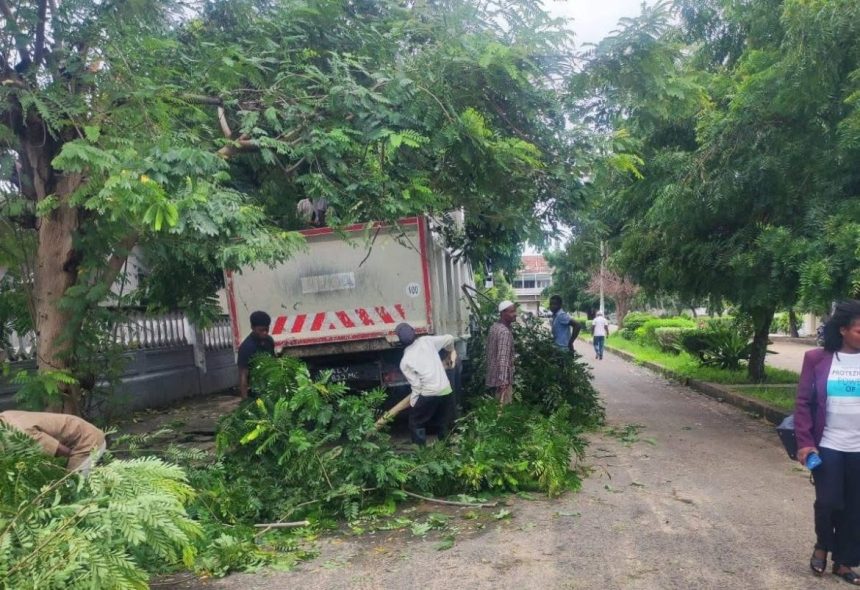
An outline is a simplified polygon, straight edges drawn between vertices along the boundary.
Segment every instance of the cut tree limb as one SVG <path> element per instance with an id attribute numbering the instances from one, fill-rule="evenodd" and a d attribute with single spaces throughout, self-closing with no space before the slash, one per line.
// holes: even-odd
<path id="1" fill-rule="evenodd" d="M 267 523 L 255 524 L 254 527 L 257 528 L 279 529 L 286 528 L 297 528 L 311 525 L 309 520 L 302 520 L 302 521 L 286 522 Z"/>
<path id="2" fill-rule="evenodd" d="M 451 501 L 433 498 L 424 496 L 401 489 L 402 492 L 409 496 L 426 501 L 439 504 L 474 508 L 497 507 L 497 502 L 485 503 L 475 503 Z"/>
<path id="3" fill-rule="evenodd" d="M 410 406 L 410 401 L 411 393 L 406 395 L 403 399 L 394 406 L 388 410 L 376 421 L 375 426 L 377 430 L 404 410 Z"/>

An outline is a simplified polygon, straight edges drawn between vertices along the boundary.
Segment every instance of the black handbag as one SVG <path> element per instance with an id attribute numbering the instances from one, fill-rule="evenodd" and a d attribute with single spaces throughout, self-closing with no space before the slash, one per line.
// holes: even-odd
<path id="1" fill-rule="evenodd" d="M 794 415 L 793 413 L 784 419 L 776 429 L 778 435 L 790 459 L 797 460 L 797 454 L 798 450 L 794 422 Z M 815 383 L 813 383 L 812 395 L 810 402 L 810 410 L 814 423 L 817 407 L 816 401 L 817 393 Z"/>
<path id="2" fill-rule="evenodd" d="M 794 423 L 794 414 L 791 414 L 784 419 L 776 429 L 778 435 L 790 459 L 797 460 L 797 450 L 798 452 Z"/>

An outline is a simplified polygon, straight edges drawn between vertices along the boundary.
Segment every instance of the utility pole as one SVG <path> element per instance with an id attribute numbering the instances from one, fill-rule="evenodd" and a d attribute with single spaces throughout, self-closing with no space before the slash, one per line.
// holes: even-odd
<path id="1" fill-rule="evenodd" d="M 599 282 L 599 296 L 600 300 L 599 307 L 600 312 L 605 315 L 604 294 L 604 278 L 605 256 L 605 243 L 602 239 L 600 242 L 600 259 Z"/>

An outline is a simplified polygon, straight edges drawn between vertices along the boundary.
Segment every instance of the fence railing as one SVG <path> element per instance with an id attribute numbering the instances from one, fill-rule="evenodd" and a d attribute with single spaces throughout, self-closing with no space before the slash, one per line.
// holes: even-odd
<path id="1" fill-rule="evenodd" d="M 205 350 L 213 350 L 230 348 L 233 344 L 232 331 L 231 323 L 229 317 L 225 316 L 220 318 L 209 327 L 202 330 L 202 334 Z"/>
<path id="2" fill-rule="evenodd" d="M 230 320 L 225 316 L 217 320 L 210 326 L 197 332 L 197 337 L 192 342 L 192 333 L 196 330 L 184 313 L 178 312 L 154 316 L 136 312 L 130 312 L 125 319 L 116 324 L 112 334 L 113 342 L 125 350 L 165 348 L 188 345 L 196 342 L 207 350 L 229 349 L 232 345 L 232 336 Z M 36 355 L 36 339 L 33 331 L 21 334 L 13 331 L 2 345 L 8 361 L 22 361 L 34 359 Z"/>

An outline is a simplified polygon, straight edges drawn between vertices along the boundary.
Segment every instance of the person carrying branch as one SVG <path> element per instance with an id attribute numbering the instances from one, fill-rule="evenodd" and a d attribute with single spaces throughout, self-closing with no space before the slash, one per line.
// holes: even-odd
<path id="1" fill-rule="evenodd" d="M 0 413 L 0 423 L 26 434 L 37 442 L 46 454 L 56 457 L 68 458 L 66 467 L 69 472 L 79 471 L 86 475 L 94 463 L 105 452 L 106 444 L 104 432 L 88 422 L 74 415 L 54 413 L 10 410 Z"/>
<path id="2" fill-rule="evenodd" d="M 439 353 L 444 350 L 449 356 L 453 354 L 455 339 L 452 335 L 426 336 L 418 337 L 413 327 L 407 323 L 401 323 L 394 330 L 400 342 L 406 347 L 399 368 L 411 386 L 409 424 L 412 442 L 422 446 L 426 444 L 426 427 L 435 417 L 439 428 L 439 438 L 446 436 L 453 410 L 452 388 Z"/>

